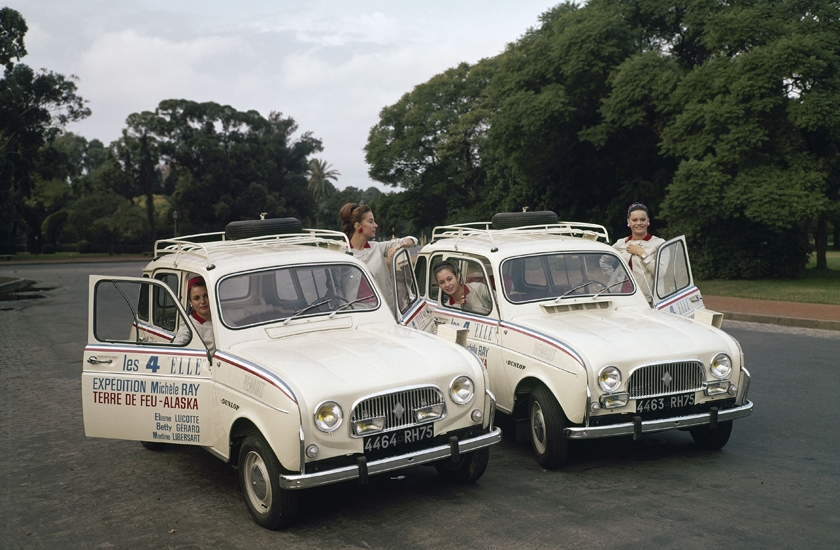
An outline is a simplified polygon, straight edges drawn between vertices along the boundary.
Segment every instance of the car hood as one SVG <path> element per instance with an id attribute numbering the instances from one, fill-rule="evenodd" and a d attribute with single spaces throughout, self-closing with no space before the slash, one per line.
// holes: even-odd
<path id="1" fill-rule="evenodd" d="M 445 393 L 455 375 L 469 374 L 480 389 L 483 383 L 480 362 L 461 347 L 428 334 L 395 325 L 365 325 L 357 328 L 338 331 L 314 331 L 281 338 L 240 343 L 230 348 L 230 353 L 256 364 L 278 376 L 289 386 L 299 399 L 305 396 L 310 405 L 325 399 L 337 399 L 341 396 L 358 397 L 409 386 L 435 384 Z"/>
<path id="2" fill-rule="evenodd" d="M 621 365 L 634 365 L 672 360 L 698 358 L 706 363 L 714 353 L 730 351 L 724 332 L 672 314 L 639 307 L 618 309 L 549 313 L 524 315 L 510 320 L 515 324 L 534 331 L 561 342 L 573 350 L 595 369 L 608 364 Z"/>

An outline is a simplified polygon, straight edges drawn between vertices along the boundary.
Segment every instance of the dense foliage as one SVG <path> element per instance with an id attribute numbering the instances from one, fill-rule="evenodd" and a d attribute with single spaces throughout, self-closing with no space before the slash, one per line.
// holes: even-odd
<path id="1" fill-rule="evenodd" d="M 840 3 L 833 1 L 748 1 L 686 0 L 668 3 L 650 0 L 592 0 L 584 5 L 564 3 L 543 14 L 540 23 L 499 55 L 472 65 L 462 64 L 422 84 L 382 112 L 366 146 L 371 178 L 405 189 L 402 193 L 385 197 L 386 207 L 410 218 L 419 229 L 442 221 L 457 222 L 487 219 L 497 210 L 552 209 L 563 218 L 605 223 L 615 236 L 625 233 L 625 206 L 637 200 L 647 203 L 654 214 L 654 231 L 664 237 L 686 233 L 700 277 L 771 277 L 795 275 L 803 270 L 813 237 L 819 266 L 824 266 L 828 227 L 840 228 Z"/>

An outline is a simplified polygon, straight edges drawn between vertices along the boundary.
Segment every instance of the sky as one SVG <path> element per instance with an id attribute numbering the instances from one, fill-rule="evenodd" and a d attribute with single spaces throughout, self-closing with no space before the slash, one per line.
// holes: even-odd
<path id="1" fill-rule="evenodd" d="M 5 4 L 23 14 L 29 29 L 24 39 L 28 55 L 20 61 L 32 67 L 78 77 L 78 91 L 92 111 L 91 117 L 67 127 L 68 131 L 108 144 L 119 137 L 129 114 L 154 110 L 163 99 L 180 99 L 229 105 L 240 111 L 256 110 L 266 117 L 273 111 L 294 119 L 300 130 L 322 140 L 324 151 L 315 155 L 340 172 L 336 187 L 395 189 L 370 180 L 363 150 L 371 127 L 378 122 L 380 111 L 423 82 L 463 62 L 473 63 L 500 53 L 538 23 L 540 15 L 560 1 L 542 0 L 322 0 L 241 0 L 235 3 L 218 0 L 15 0 Z"/>

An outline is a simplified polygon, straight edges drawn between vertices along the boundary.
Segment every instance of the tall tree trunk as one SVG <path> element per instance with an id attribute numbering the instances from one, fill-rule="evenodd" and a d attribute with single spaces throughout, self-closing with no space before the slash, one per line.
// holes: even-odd
<path id="1" fill-rule="evenodd" d="M 824 215 L 820 215 L 817 220 L 815 235 L 816 261 L 816 269 L 827 269 L 827 248 L 828 232 L 827 221 Z"/>

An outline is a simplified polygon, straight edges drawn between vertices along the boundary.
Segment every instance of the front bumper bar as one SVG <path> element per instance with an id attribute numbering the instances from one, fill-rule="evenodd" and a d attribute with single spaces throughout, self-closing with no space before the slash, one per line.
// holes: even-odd
<path id="1" fill-rule="evenodd" d="M 637 435 L 641 433 L 652 433 L 675 429 L 679 429 L 711 424 L 713 420 L 714 413 L 712 411 L 690 415 L 643 421 L 639 423 L 630 422 L 596 427 L 570 427 L 565 429 L 565 436 L 570 439 L 592 439 L 628 435 Z M 752 413 L 753 403 L 747 400 L 743 405 L 716 411 L 716 422 L 723 422 L 745 417 Z"/>
<path id="2" fill-rule="evenodd" d="M 500 442 L 502 438 L 501 429 L 497 427 L 484 434 L 457 442 L 457 452 L 452 444 L 444 444 L 410 453 L 369 462 L 364 461 L 360 464 L 338 468 L 331 470 L 309 474 L 289 474 L 280 476 L 279 483 L 281 488 L 289 490 L 305 489 L 350 480 L 357 479 L 408 467 L 451 458 L 454 452 L 461 454 L 468 453 Z"/>

